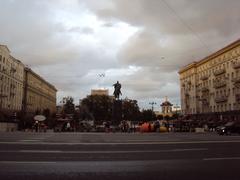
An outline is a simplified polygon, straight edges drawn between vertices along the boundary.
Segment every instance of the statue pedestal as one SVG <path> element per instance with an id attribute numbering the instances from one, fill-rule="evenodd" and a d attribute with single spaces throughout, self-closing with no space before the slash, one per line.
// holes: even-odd
<path id="1" fill-rule="evenodd" d="M 122 118 L 122 100 L 114 100 L 113 105 L 113 110 L 112 119 L 113 123 L 119 124 L 121 122 Z"/>

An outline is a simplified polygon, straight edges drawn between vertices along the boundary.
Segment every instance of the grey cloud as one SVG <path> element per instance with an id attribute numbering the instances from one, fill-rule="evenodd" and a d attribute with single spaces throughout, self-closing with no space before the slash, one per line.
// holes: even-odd
<path id="1" fill-rule="evenodd" d="M 139 99 L 143 98 L 160 97 L 167 95 L 171 96 L 175 100 L 179 99 L 179 83 L 177 71 L 183 66 L 193 61 L 197 61 L 212 53 L 239 38 L 240 18 L 239 11 L 240 1 L 234 0 L 227 1 L 223 0 L 204 0 L 200 1 L 186 0 L 150 0 L 109 0 L 112 5 L 107 8 L 98 8 L 94 7 L 93 9 L 99 17 L 106 21 L 120 21 L 125 22 L 140 29 L 134 36 L 132 36 L 118 52 L 118 58 L 121 63 L 125 65 L 133 65 L 141 67 L 143 70 L 130 77 L 124 82 L 129 89 L 129 93 Z M 169 83 L 169 76 L 173 80 Z"/>
<path id="2" fill-rule="evenodd" d="M 114 23 L 110 22 L 106 22 L 108 23 L 104 23 L 103 26 L 104 27 L 108 27 L 109 28 L 114 26 Z"/>
<path id="3" fill-rule="evenodd" d="M 177 70 L 190 62 L 198 60 L 221 48 L 231 42 L 239 39 L 240 19 L 239 11 L 240 1 L 236 0 L 203 0 L 199 1 L 195 0 L 104 0 L 55 1 L 38 0 L 24 0 L 20 1 L 1 1 L 0 12 L 0 43 L 8 45 L 14 56 L 27 64 L 59 88 L 59 95 L 72 95 L 79 98 L 89 93 L 91 88 L 100 86 L 112 89 L 112 84 L 119 79 L 123 86 L 123 96 L 138 99 L 141 103 L 146 105 L 148 100 L 158 100 L 167 95 L 175 102 L 179 101 L 179 84 Z M 60 21 L 62 17 L 69 13 L 80 20 L 83 15 L 94 13 L 101 27 L 97 31 L 91 25 L 71 24 L 69 18 L 69 26 Z M 114 28 L 118 28 L 118 22 L 123 22 L 137 28 L 138 32 L 128 39 L 121 47 L 115 39 Z M 96 75 L 111 69 L 116 70 L 134 66 L 142 68 L 131 74 L 124 74 L 116 75 L 108 74 L 102 83 Z M 60 17 L 55 17 L 55 11 L 60 12 Z M 71 5 L 65 8 L 66 3 Z"/>
<path id="4" fill-rule="evenodd" d="M 206 0 L 201 1 L 183 0 L 176 1 L 174 0 L 166 1 L 150 0 L 152 1 L 144 0 L 134 0 L 130 1 L 126 0 L 110 1 L 115 5 L 111 8 L 101 9 L 95 11 L 101 17 L 106 20 L 117 19 L 126 22 L 134 26 L 144 28 L 146 32 L 154 32 L 155 34 L 153 38 L 153 45 L 155 45 L 154 41 L 159 39 L 159 36 L 164 36 L 172 38 L 176 44 L 181 44 L 181 47 L 186 49 L 185 51 L 193 47 L 205 47 L 205 51 L 201 57 L 219 48 L 220 47 L 213 44 L 220 41 L 222 46 L 239 37 L 239 34 L 236 29 L 239 29 L 240 25 L 239 23 L 240 19 L 238 7 L 240 6 L 240 1 L 235 0 L 231 0 L 227 2 L 224 0 L 214 0 L 210 1 Z M 171 47 L 172 54 L 176 54 L 175 49 Z M 185 37 L 185 39 L 182 43 L 183 37 Z M 129 41 L 130 45 L 133 41 Z M 144 34 L 140 35 L 144 37 Z"/>

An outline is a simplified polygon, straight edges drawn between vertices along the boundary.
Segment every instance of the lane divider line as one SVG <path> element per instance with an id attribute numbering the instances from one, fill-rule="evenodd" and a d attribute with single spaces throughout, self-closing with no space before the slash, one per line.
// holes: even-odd
<path id="1" fill-rule="evenodd" d="M 195 151 L 206 151 L 209 149 L 207 148 L 194 148 L 190 149 L 175 149 L 157 150 L 134 150 L 118 151 L 120 150 L 113 151 L 92 151 L 70 151 L 52 150 L 20 150 L 14 151 L 4 150 L 0 150 L 0 153 L 45 153 L 62 154 L 112 154 L 135 153 L 163 153 L 168 152 L 166 153 L 173 152 L 178 152 Z"/>
<path id="2" fill-rule="evenodd" d="M 227 140 L 219 141 L 172 141 L 168 142 L 162 141 L 155 142 L 157 141 L 151 142 L 152 141 L 134 142 L 65 142 L 44 142 L 36 140 L 27 140 L 20 142 L 3 142 L 5 141 L 0 142 L 0 144 L 23 144 L 44 145 L 132 145 L 156 145 L 181 144 L 209 144 L 230 143 L 240 143 L 240 140 L 235 140 L 225 141 Z"/>
<path id="3" fill-rule="evenodd" d="M 240 160 L 240 157 L 224 157 L 220 158 L 205 158 L 202 160 L 207 161 L 217 161 L 230 160 Z"/>

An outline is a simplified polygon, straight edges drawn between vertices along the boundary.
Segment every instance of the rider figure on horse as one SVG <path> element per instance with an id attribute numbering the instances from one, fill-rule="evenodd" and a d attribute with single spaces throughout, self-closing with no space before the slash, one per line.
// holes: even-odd
<path id="1" fill-rule="evenodd" d="M 114 93 L 113 93 L 116 99 L 119 99 L 119 96 L 122 95 L 121 90 L 121 85 L 118 80 L 117 83 L 113 84 L 114 88 Z"/>

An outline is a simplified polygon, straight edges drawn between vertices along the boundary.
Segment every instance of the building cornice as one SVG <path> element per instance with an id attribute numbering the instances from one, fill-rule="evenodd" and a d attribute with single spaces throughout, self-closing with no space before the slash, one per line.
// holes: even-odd
<path id="1" fill-rule="evenodd" d="M 9 53 L 11 53 L 9 49 L 6 45 L 1 45 L 0 43 L 0 47 L 4 47 L 8 52 Z"/>
<path id="2" fill-rule="evenodd" d="M 194 63 L 191 63 L 187 65 L 181 69 L 180 70 L 178 73 L 180 74 L 194 67 L 197 67 L 197 62 L 192 62 Z"/>
<path id="3" fill-rule="evenodd" d="M 228 45 L 214 53 L 206 57 L 201 60 L 190 64 L 186 66 L 181 69 L 180 68 L 179 74 L 180 74 L 190 69 L 195 66 L 196 67 L 209 61 L 210 60 L 215 58 L 231 50 L 240 45 L 240 39 L 238 39 L 238 40 Z"/>
<path id="4" fill-rule="evenodd" d="M 45 83 L 54 90 L 57 91 L 57 90 L 53 85 L 48 82 L 43 78 L 32 70 L 31 68 L 27 67 L 26 67 L 23 69 L 27 72 L 30 72 L 31 73 L 36 77 Z"/>

